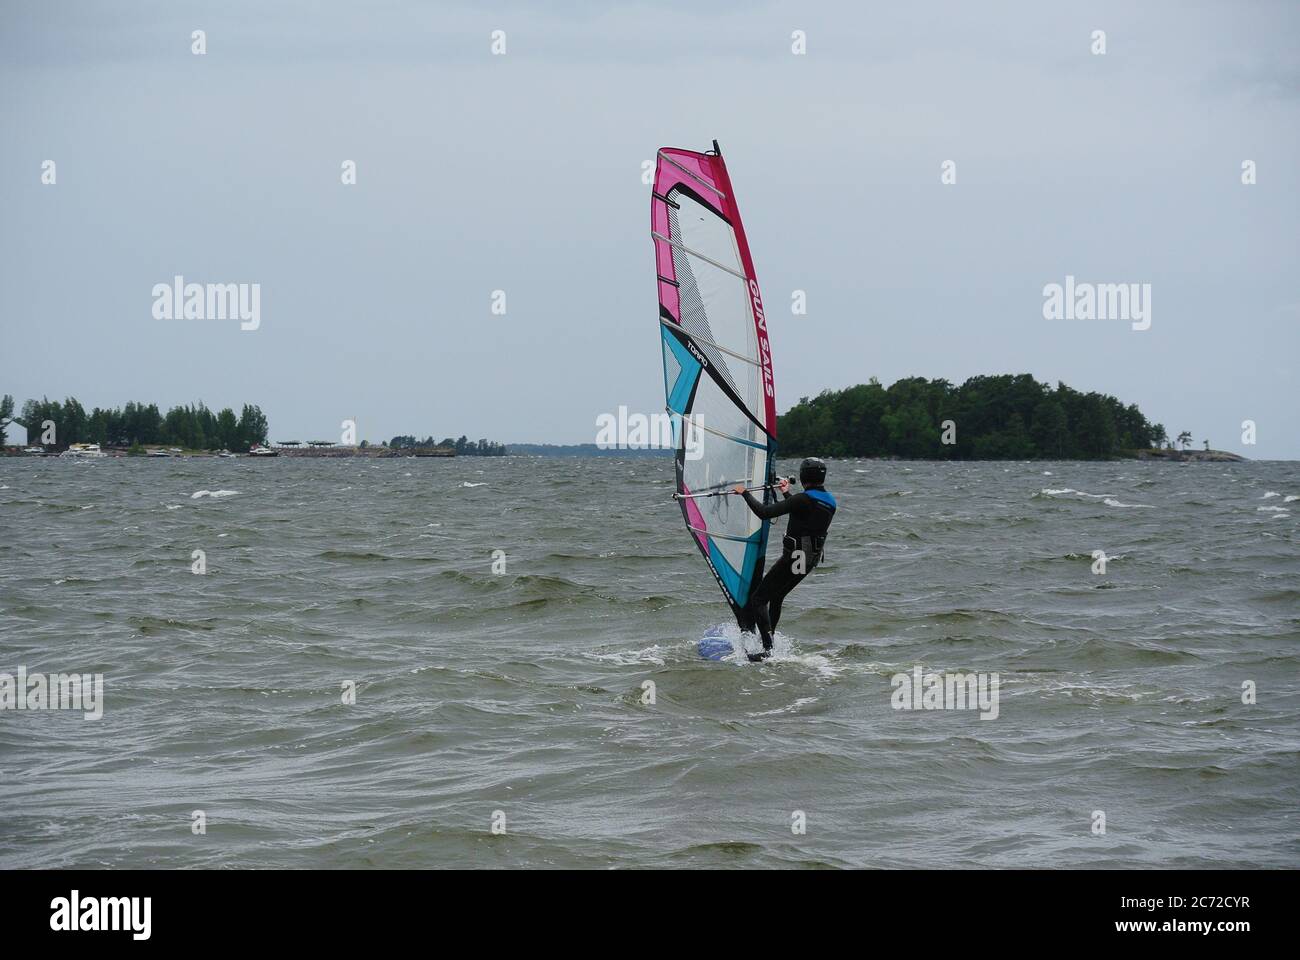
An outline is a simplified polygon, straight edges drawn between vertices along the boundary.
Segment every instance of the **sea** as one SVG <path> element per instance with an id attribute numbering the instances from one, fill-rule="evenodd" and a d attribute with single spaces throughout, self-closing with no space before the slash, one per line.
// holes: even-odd
<path id="1" fill-rule="evenodd" d="M 831 461 L 828 487 L 840 502 L 823 562 L 786 601 L 772 660 L 702 659 L 697 642 L 717 627 L 746 644 L 681 519 L 668 458 L 462 458 L 448 459 L 0 459 L 0 868 L 1017 868 L 1300 867 L 1300 463 Z M 31 701 L 33 675 L 99 677 L 94 711 L 64 695 Z M 983 684 L 984 708 L 952 697 L 967 682 Z"/>

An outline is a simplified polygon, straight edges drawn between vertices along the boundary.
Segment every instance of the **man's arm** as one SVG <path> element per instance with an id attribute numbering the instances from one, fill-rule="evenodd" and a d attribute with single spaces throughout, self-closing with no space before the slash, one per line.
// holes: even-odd
<path id="1" fill-rule="evenodd" d="M 743 495 L 746 502 L 752 511 L 762 519 L 772 519 L 788 513 L 795 507 L 798 497 L 805 496 L 802 493 L 792 496 L 787 493 L 785 499 L 769 504 L 764 504 L 746 490 Z"/>

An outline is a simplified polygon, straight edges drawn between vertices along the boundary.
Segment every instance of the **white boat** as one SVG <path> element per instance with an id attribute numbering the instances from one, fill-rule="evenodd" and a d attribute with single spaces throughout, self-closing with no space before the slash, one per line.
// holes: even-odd
<path id="1" fill-rule="evenodd" d="M 35 446 L 24 447 L 22 451 L 24 454 L 35 455 L 44 455 L 45 451 L 43 447 Z"/>
<path id="2" fill-rule="evenodd" d="M 278 451 L 274 449 L 258 444 L 254 444 L 249 451 L 249 455 L 253 457 L 274 457 L 278 456 Z"/>
<path id="3" fill-rule="evenodd" d="M 168 458 L 172 455 L 161 449 L 151 449 L 147 451 L 147 457 L 158 458 Z"/>
<path id="4" fill-rule="evenodd" d="M 101 449 L 99 444 L 74 443 L 66 450 L 60 454 L 60 458 L 75 459 L 87 459 L 102 458 L 108 456 Z"/>

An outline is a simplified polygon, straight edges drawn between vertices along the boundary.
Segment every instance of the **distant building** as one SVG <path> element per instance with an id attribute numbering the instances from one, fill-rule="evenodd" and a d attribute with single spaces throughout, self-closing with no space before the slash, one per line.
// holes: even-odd
<path id="1" fill-rule="evenodd" d="M 2 422 L 5 438 L 4 445 L 9 446 L 26 447 L 28 443 L 28 431 L 24 425 L 16 421 L 7 419 Z"/>

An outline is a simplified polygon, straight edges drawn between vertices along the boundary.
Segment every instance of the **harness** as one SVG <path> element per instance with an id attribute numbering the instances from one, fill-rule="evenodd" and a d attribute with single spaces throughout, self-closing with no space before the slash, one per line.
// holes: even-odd
<path id="1" fill-rule="evenodd" d="M 805 535 L 800 537 L 794 537 L 787 534 L 783 539 L 783 553 L 792 554 L 796 551 L 802 551 L 806 560 L 808 571 L 824 560 L 824 548 L 826 536 Z M 804 493 L 817 504 L 834 512 L 837 506 L 834 497 L 823 489 L 805 489 Z"/>
<path id="2" fill-rule="evenodd" d="M 810 571 L 824 559 L 824 545 L 827 537 L 807 535 L 800 537 L 793 537 L 787 534 L 783 538 L 783 553 L 790 556 L 797 551 L 803 551 L 806 563 L 806 570 Z"/>

